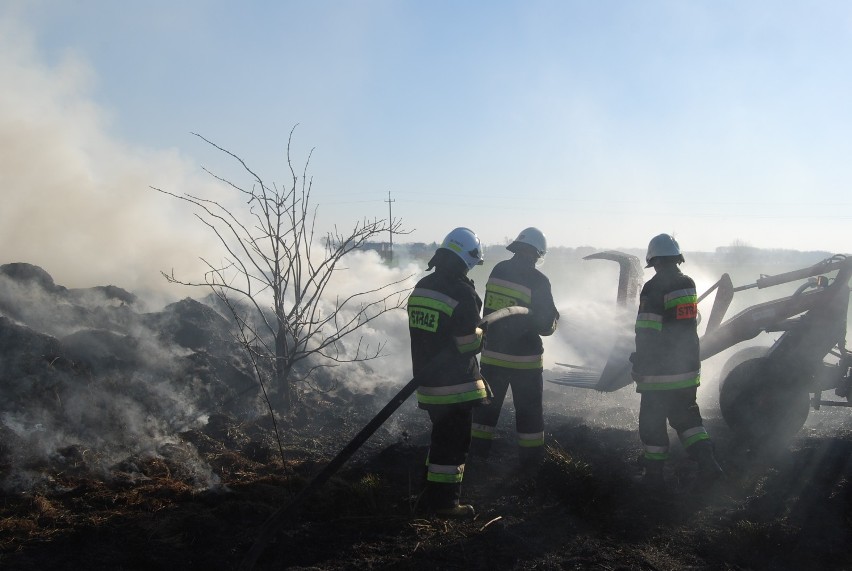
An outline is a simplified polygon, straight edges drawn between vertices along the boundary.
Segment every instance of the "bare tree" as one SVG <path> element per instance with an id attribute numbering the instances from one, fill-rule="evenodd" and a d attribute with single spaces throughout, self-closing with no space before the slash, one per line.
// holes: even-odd
<path id="1" fill-rule="evenodd" d="M 296 382 L 308 382 L 317 368 L 374 359 L 380 356 L 385 343 L 370 347 L 360 336 L 353 350 L 346 350 L 341 341 L 383 314 L 403 306 L 406 296 L 402 284 L 406 278 L 334 300 L 331 306 L 324 302 L 325 291 L 335 273 L 342 270 L 344 257 L 382 232 L 405 234 L 398 219 L 362 220 L 345 233 L 336 229 L 323 235 L 321 246 L 315 241 L 316 208 L 310 206 L 312 179 L 308 177 L 311 149 L 300 177 L 294 168 L 290 150 L 295 126 L 289 135 L 287 148 L 288 184 L 284 187 L 265 183 L 240 157 L 199 135 L 193 134 L 238 162 L 251 181 L 251 188 L 245 188 L 204 169 L 209 174 L 240 195 L 246 205 L 245 209 L 230 208 L 218 201 L 190 194 L 177 194 L 155 187 L 151 189 L 192 204 L 196 217 L 214 233 L 225 252 L 224 261 L 216 263 L 201 257 L 206 267 L 202 282 L 178 279 L 173 272 L 163 274 L 170 283 L 210 288 L 231 314 L 235 324 L 236 338 L 248 354 L 273 420 L 277 406 L 292 412 L 297 396 Z"/>

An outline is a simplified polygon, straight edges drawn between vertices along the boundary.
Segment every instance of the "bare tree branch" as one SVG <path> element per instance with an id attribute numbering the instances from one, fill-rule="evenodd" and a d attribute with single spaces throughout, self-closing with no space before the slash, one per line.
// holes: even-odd
<path id="1" fill-rule="evenodd" d="M 295 125 L 288 135 L 286 158 L 289 177 L 287 186 L 268 184 L 238 155 L 196 133 L 192 134 L 237 162 L 248 176 L 250 188 L 204 169 L 210 176 L 240 197 L 245 208 L 231 207 L 217 200 L 193 194 L 179 194 L 158 188 L 152 189 L 190 205 L 195 215 L 215 236 L 225 255 L 220 263 L 200 258 L 206 268 L 201 281 L 178 279 L 173 271 L 162 274 L 169 283 L 210 288 L 234 322 L 235 337 L 250 360 L 265 400 L 274 419 L 276 409 L 291 411 L 297 399 L 297 382 L 310 389 L 321 390 L 312 379 L 318 371 L 341 364 L 368 361 L 381 357 L 385 342 L 371 346 L 356 332 L 384 314 L 404 306 L 409 289 L 405 289 L 406 278 L 330 300 L 326 292 L 334 278 L 345 270 L 344 258 L 384 232 L 407 234 L 398 219 L 358 220 L 347 232 L 335 227 L 323 236 L 322 245 L 316 242 L 317 208 L 310 203 L 314 183 L 308 173 L 314 149 L 310 150 L 302 168 L 297 171 L 291 155 Z M 349 337 L 357 340 L 348 347 L 344 340 Z"/>

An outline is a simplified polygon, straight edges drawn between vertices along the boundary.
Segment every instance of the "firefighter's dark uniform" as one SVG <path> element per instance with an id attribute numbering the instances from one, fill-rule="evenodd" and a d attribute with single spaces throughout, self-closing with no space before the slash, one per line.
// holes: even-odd
<path id="1" fill-rule="evenodd" d="M 646 470 L 661 471 L 663 462 L 669 457 L 669 442 L 666 421 L 676 430 L 683 447 L 693 455 L 709 444 L 709 436 L 704 427 L 696 400 L 697 389 L 700 383 L 699 339 L 697 332 L 697 294 L 694 281 L 680 271 L 676 263 L 658 265 L 656 275 L 645 284 L 640 295 L 640 304 L 635 327 L 636 335 L 636 353 L 630 358 L 633 362 L 632 377 L 641 396 L 639 423 L 639 433 L 643 444 Z"/>
<path id="2" fill-rule="evenodd" d="M 445 365 L 422 381 L 416 392 L 419 407 L 428 411 L 433 426 L 427 464 L 426 503 L 429 508 L 442 509 L 458 505 L 461 484 L 470 443 L 470 431 L 472 408 L 487 401 L 491 393 L 480 372 L 476 356 L 481 350 L 482 332 L 478 327 L 482 303 L 471 280 L 466 277 L 463 264 L 451 253 L 447 252 L 441 264 L 441 254 L 436 254 L 436 270 L 418 282 L 408 300 L 409 327 L 413 368 L 415 376 L 443 351 L 450 351 L 451 355 Z"/>
<path id="3" fill-rule="evenodd" d="M 554 304 L 549 279 L 535 267 L 535 258 L 516 253 L 511 259 L 500 262 L 493 269 L 486 284 L 484 316 L 510 305 L 530 308 L 530 314 L 508 317 L 489 325 L 481 358 L 482 371 L 494 395 L 489 405 L 474 410 L 472 427 L 473 451 L 476 455 L 487 456 L 493 439 L 504 399 L 510 385 L 515 407 L 520 462 L 540 457 L 544 444 L 544 428 L 542 404 L 543 380 L 543 347 L 541 336 L 551 335 L 555 330 L 559 314 Z"/>

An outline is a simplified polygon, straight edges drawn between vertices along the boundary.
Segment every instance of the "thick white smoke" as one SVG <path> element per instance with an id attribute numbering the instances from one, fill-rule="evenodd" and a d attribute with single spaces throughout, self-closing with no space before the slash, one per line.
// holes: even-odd
<path id="1" fill-rule="evenodd" d="M 337 269 L 327 287 L 320 306 L 325 315 L 334 310 L 338 301 L 360 293 L 383 288 L 371 294 L 357 297 L 340 312 L 340 322 L 352 320 L 362 303 L 368 303 L 387 297 L 387 307 L 401 306 L 384 313 L 361 327 L 342 341 L 342 348 L 348 355 L 354 355 L 360 343 L 361 353 L 373 353 L 382 346 L 379 358 L 355 364 L 340 365 L 334 373 L 339 382 L 358 392 L 373 392 L 376 387 L 388 387 L 401 386 L 411 378 L 410 345 L 408 335 L 408 321 L 405 305 L 408 295 L 418 279 L 423 276 L 423 267 L 413 262 L 400 261 L 392 266 L 384 263 L 376 252 L 364 251 L 348 254 Z M 373 315 L 386 305 L 380 303 L 368 314 Z"/>
<path id="2" fill-rule="evenodd" d="M 562 316 L 559 329 L 554 336 L 545 340 L 546 368 L 552 367 L 551 376 L 557 377 L 566 371 L 555 363 L 564 362 L 600 369 L 612 344 L 613 328 L 618 327 L 615 297 L 618 274 L 617 264 L 605 261 L 582 261 L 579 253 L 558 265 L 547 262 L 542 269 L 551 279 L 554 287 L 554 296 Z M 727 272 L 737 287 L 753 283 L 762 275 L 774 275 L 811 266 L 830 255 L 825 252 L 777 252 L 756 249 L 748 259 L 716 253 L 687 253 L 687 263 L 680 268 L 695 280 L 699 295 L 704 294 Z M 763 332 L 753 338 L 734 343 L 731 348 L 702 362 L 702 382 L 699 392 L 699 404 L 709 409 L 717 408 L 720 374 L 726 362 L 734 353 L 751 346 L 770 346 L 781 334 Z M 741 311 L 757 304 L 791 295 L 804 281 L 798 280 L 791 283 L 761 290 L 756 288 L 736 292 L 724 318 L 729 319 Z M 698 334 L 703 336 L 716 294 L 711 292 L 698 306 L 702 319 Z M 627 398 L 633 390 L 632 384 L 617 392 Z M 645 282 L 653 276 L 653 270 L 645 269 L 643 278 Z"/>
<path id="3" fill-rule="evenodd" d="M 199 176 L 198 171 L 164 141 L 164 149 L 136 148 L 110 134 L 109 112 L 92 101 L 91 86 L 98 80 L 86 62 L 67 52 L 57 64 L 46 64 L 26 30 L 0 17 L 0 171 L 0 191 L 4 200 L 0 215 L 0 263 L 24 261 L 47 268 L 58 282 L 70 287 L 112 283 L 130 290 L 162 289 L 165 283 L 159 272 L 175 266 L 199 269 L 198 256 L 210 250 L 210 237 L 194 224 L 185 224 L 186 210 L 148 186 L 197 190 L 212 186 L 208 175 Z"/>

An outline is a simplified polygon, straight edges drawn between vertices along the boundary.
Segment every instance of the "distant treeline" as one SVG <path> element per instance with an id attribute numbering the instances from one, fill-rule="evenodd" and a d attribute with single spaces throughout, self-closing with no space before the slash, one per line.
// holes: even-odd
<path id="1" fill-rule="evenodd" d="M 817 251 L 804 251 L 785 249 L 766 249 L 734 244 L 736 245 L 717 247 L 713 252 L 701 252 L 685 251 L 685 255 L 692 261 L 707 264 L 743 264 L 758 263 L 762 265 L 805 266 L 816 263 L 839 252 Z M 429 243 L 416 242 L 412 243 L 393 243 L 394 256 L 417 260 L 429 258 L 440 245 L 435 242 Z M 607 250 L 607 248 L 596 248 L 591 246 L 569 247 L 558 246 L 549 248 L 547 255 L 548 260 L 558 259 L 567 260 L 578 260 L 590 254 Z M 485 245 L 485 255 L 487 260 L 495 262 L 512 256 L 502 244 Z M 373 250 L 383 253 L 389 252 L 390 245 L 386 242 L 372 242 L 364 245 L 362 249 Z M 615 248 L 613 249 L 644 259 L 645 248 Z"/>

